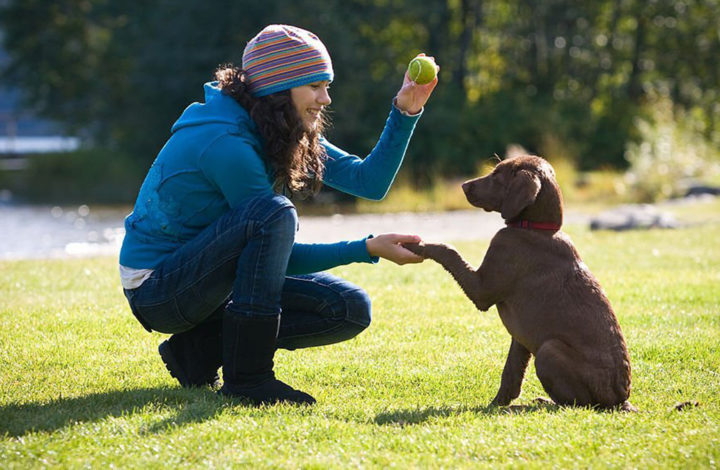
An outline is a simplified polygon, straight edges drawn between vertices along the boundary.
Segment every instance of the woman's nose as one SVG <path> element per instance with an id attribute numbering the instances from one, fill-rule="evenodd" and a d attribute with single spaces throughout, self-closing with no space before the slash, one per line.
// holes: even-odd
<path id="1" fill-rule="evenodd" d="M 326 88 L 322 88 L 318 97 L 318 101 L 321 105 L 326 106 L 330 105 L 332 100 L 331 100 L 328 89 Z"/>

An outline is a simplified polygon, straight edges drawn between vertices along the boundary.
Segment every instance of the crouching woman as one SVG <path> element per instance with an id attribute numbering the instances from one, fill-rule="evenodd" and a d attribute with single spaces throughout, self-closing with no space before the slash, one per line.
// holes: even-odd
<path id="1" fill-rule="evenodd" d="M 330 58 L 323 43 L 312 33 L 287 25 L 269 25 L 250 41 L 244 51 L 242 67 L 220 67 L 215 82 L 205 84 L 205 101 L 189 105 L 172 127 L 171 136 L 157 156 L 142 185 L 133 211 L 125 220 L 126 233 L 120 255 L 121 282 L 133 313 L 147 330 L 173 334 L 158 349 L 171 375 L 184 386 L 202 386 L 218 382 L 218 368 L 223 368 L 222 395 L 247 399 L 256 404 L 280 402 L 311 404 L 315 399 L 275 378 L 272 359 L 277 348 L 294 349 L 337 343 L 354 337 L 370 324 L 370 300 L 364 290 L 324 271 L 333 267 L 354 262 L 374 263 L 381 257 L 400 264 L 423 261 L 399 244 L 420 241 L 415 235 L 385 234 L 336 243 L 308 244 L 294 243 L 298 217 L 289 196 L 316 192 L 323 184 L 360 197 L 379 199 L 386 194 L 401 164 L 416 122 L 437 81 L 420 87 L 406 78 L 394 101 L 378 144 L 364 160 L 337 148 L 323 138 L 325 109 L 331 101 L 327 87 L 334 77 Z"/>

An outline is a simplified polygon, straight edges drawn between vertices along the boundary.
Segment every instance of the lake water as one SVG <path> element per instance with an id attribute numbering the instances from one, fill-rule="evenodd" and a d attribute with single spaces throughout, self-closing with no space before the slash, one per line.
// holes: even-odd
<path id="1" fill-rule="evenodd" d="M 40 206 L 0 204 L 0 259 L 50 258 L 59 257 L 101 255 L 117 254 L 124 235 L 123 220 L 129 209 L 125 208 L 113 208 L 91 209 L 88 205 L 74 206 Z"/>

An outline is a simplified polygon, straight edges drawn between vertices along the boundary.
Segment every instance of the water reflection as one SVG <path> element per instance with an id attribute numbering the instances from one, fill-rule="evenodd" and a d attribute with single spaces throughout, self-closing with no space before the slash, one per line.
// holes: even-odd
<path id="1" fill-rule="evenodd" d="M 0 259 L 13 259 L 104 255 L 117 255 L 124 234 L 123 219 L 130 209 L 125 207 L 104 207 L 92 208 L 88 205 L 72 206 L 40 206 L 4 204 L 0 203 Z"/>

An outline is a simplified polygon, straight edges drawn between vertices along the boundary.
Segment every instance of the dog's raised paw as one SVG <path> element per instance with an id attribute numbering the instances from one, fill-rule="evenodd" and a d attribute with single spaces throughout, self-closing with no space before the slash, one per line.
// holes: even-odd
<path id="1" fill-rule="evenodd" d="M 406 249 L 417 255 L 422 256 L 424 256 L 425 245 L 421 243 L 402 243 L 402 246 Z"/>

